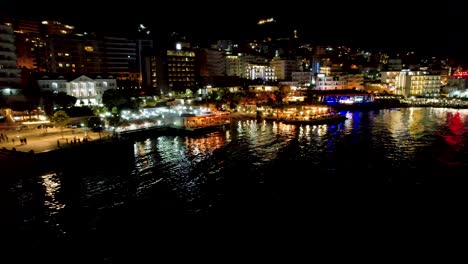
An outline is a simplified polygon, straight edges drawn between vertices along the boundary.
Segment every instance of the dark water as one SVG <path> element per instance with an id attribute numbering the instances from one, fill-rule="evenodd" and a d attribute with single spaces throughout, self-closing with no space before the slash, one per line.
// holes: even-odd
<path id="1" fill-rule="evenodd" d="M 298 126 L 252 120 L 234 122 L 229 129 L 196 136 L 160 136 L 138 140 L 115 148 L 96 151 L 81 151 L 32 165 L 3 184 L 2 189 L 5 207 L 2 211 L 12 247 L 21 250 L 20 257 L 25 260 L 101 262 L 133 261 L 140 256 L 150 256 L 154 261 L 161 260 L 163 255 L 176 258 L 191 248 L 220 249 L 225 242 L 241 239 L 238 245 L 250 245 L 251 250 L 256 251 L 256 245 L 271 241 L 281 234 L 290 237 L 300 234 L 307 240 L 317 236 L 329 238 L 339 232 L 359 233 L 355 228 L 390 218 L 408 219 L 421 213 L 429 217 L 439 209 L 446 213 L 446 203 L 453 204 L 466 199 L 468 155 L 468 110 L 425 108 L 411 108 L 363 112 L 342 112 L 349 118 L 341 125 Z M 392 226 L 401 220 L 385 223 Z M 212 241 L 204 248 L 205 240 Z"/>

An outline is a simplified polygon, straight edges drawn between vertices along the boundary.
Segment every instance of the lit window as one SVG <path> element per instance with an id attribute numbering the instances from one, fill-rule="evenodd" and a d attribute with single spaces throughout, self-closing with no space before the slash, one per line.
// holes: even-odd
<path id="1" fill-rule="evenodd" d="M 86 46 L 85 45 L 84 50 L 88 52 L 93 52 L 94 50 L 95 49 L 91 46 Z"/>

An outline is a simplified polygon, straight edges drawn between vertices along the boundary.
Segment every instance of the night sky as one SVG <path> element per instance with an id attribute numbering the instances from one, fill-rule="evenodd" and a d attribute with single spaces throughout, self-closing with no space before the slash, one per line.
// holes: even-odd
<path id="1" fill-rule="evenodd" d="M 241 39 L 250 36 L 259 18 L 274 17 L 286 28 L 298 30 L 303 38 L 316 43 L 345 44 L 368 48 L 406 48 L 436 55 L 450 55 L 468 63 L 468 52 L 465 52 L 464 35 L 468 22 L 462 7 L 449 3 L 430 4 L 421 0 L 418 8 L 414 1 L 385 1 L 374 2 L 371 6 L 361 1 L 348 1 L 344 3 L 331 1 L 315 2 L 293 1 L 279 2 L 279 5 L 264 1 L 193 1 L 186 3 L 182 1 L 166 1 L 164 6 L 158 6 L 159 1 L 149 2 L 134 0 L 125 5 L 114 2 L 105 3 L 86 0 L 75 2 L 57 2 L 64 8 L 57 8 L 57 4 L 46 4 L 53 1 L 45 0 L 26 4 L 16 1 L 12 1 L 2 4 L 2 13 L 41 19 L 56 19 L 89 31 L 99 31 L 122 32 L 136 30 L 138 23 L 143 23 L 151 28 L 156 37 L 164 35 L 172 31 L 184 32 L 195 39 L 205 40 L 226 39 Z M 18 6 L 28 6 L 23 10 Z"/>

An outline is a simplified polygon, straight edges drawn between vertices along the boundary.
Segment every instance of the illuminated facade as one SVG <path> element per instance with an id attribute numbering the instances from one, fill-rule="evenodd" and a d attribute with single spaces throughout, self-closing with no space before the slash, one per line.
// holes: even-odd
<path id="1" fill-rule="evenodd" d="M 406 97 L 411 96 L 427 96 L 432 97 L 440 95 L 441 83 L 441 75 L 432 75 L 427 72 L 413 71 L 402 71 L 396 78 L 396 88 L 395 93 Z"/>
<path id="2" fill-rule="evenodd" d="M 171 90 L 184 91 L 188 88 L 192 88 L 196 86 L 195 79 L 195 52 L 191 51 L 177 50 L 168 50 L 167 53 L 168 84 Z"/>
<path id="3" fill-rule="evenodd" d="M 132 81 L 134 85 L 141 85 L 143 79 L 144 57 L 152 51 L 153 47 L 153 41 L 144 39 L 132 39 L 115 36 L 106 36 L 102 38 L 103 46 L 103 60 L 105 72 L 111 73 L 118 79 Z"/>
<path id="4" fill-rule="evenodd" d="M 153 40 L 141 39 L 123 37 L 119 35 L 115 36 L 89 34 L 76 32 L 74 26 L 66 25 L 58 21 L 43 21 L 19 19 L 14 21 L 13 25 L 17 38 L 16 44 L 19 55 L 17 61 L 19 67 L 41 72 L 56 73 L 75 73 L 90 74 L 106 72 L 111 74 L 122 81 L 120 85 L 124 87 L 135 88 L 142 85 L 143 76 L 144 58 L 153 48 Z"/>
<path id="5" fill-rule="evenodd" d="M 282 59 L 278 57 L 274 57 L 270 62 L 270 66 L 274 68 L 275 70 L 276 76 L 278 80 L 291 80 L 292 78 L 292 73 L 299 70 L 299 64 L 297 60 L 286 59 Z"/>
<path id="6" fill-rule="evenodd" d="M 327 66 L 321 66 L 319 72 L 319 73 L 327 75 L 327 76 L 331 74 L 332 70 L 331 67 Z"/>
<path id="7" fill-rule="evenodd" d="M 196 88 L 197 83 L 196 82 L 195 52 L 190 50 L 168 50 L 162 54 L 151 56 L 150 59 L 150 71 L 151 85 L 154 89 L 158 89 L 162 93 L 170 92 L 173 91 L 184 92 L 188 89 Z"/>
<path id="8" fill-rule="evenodd" d="M 15 95 L 19 92 L 20 74 L 20 69 L 17 68 L 16 54 L 15 39 L 12 27 L 9 25 L 4 24 L 0 24 L 0 92 L 4 95 Z"/>
<path id="9" fill-rule="evenodd" d="M 56 73 L 94 73 L 105 72 L 104 57 L 104 49 L 102 41 L 87 38 L 84 36 L 68 36 L 54 35 L 45 39 L 44 52 L 39 55 L 43 56 L 38 60 L 38 67 L 47 72 Z"/>
<path id="10" fill-rule="evenodd" d="M 225 65 L 226 69 L 225 71 L 227 76 L 236 76 L 240 77 L 241 75 L 241 70 L 240 59 L 238 56 L 234 55 L 227 55 L 225 58 Z"/>
<path id="11" fill-rule="evenodd" d="M 319 90 L 338 90 L 347 89 L 347 84 L 346 77 L 337 75 L 338 76 L 326 76 L 325 74 L 321 73 L 322 74 L 317 74 L 315 84 L 316 82 L 316 89 Z"/>
<path id="12" fill-rule="evenodd" d="M 275 72 L 275 69 L 269 66 L 263 65 L 252 65 L 254 64 L 247 66 L 245 75 L 247 79 L 253 80 L 257 79 L 261 79 L 264 81 L 276 81 L 277 79 Z"/>
<path id="13" fill-rule="evenodd" d="M 227 55 L 225 58 L 226 62 L 226 76 L 237 76 L 241 78 L 245 78 L 249 79 L 250 77 L 247 75 L 248 71 L 248 67 L 253 64 L 259 64 L 263 65 L 267 63 L 266 59 L 262 56 L 250 55 L 240 53 L 236 55 Z"/>
<path id="14" fill-rule="evenodd" d="M 77 98 L 76 106 L 87 105 L 100 105 L 102 102 L 102 96 L 105 91 L 109 89 L 114 89 L 117 87 L 116 80 L 112 75 L 96 75 L 94 79 L 84 75 L 77 77 L 66 78 L 62 75 L 52 77 L 52 78 L 47 75 L 43 75 L 37 82 L 42 91 L 50 91 L 54 93 L 63 92 L 69 95 Z"/>

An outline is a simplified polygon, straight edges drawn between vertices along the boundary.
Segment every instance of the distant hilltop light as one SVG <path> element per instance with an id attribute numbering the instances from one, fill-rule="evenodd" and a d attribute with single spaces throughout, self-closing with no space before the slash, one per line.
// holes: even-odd
<path id="1" fill-rule="evenodd" d="M 273 22 L 275 21 L 274 18 L 269 18 L 267 19 L 262 19 L 257 23 L 260 25 Z"/>

